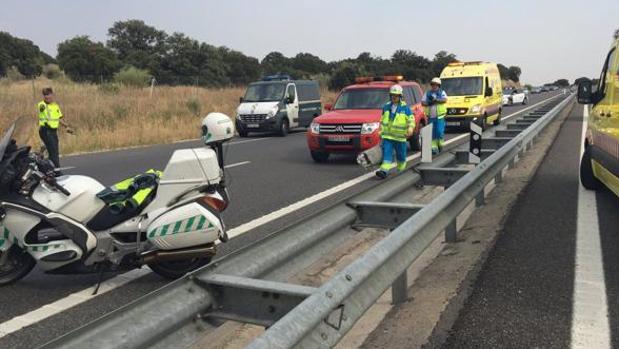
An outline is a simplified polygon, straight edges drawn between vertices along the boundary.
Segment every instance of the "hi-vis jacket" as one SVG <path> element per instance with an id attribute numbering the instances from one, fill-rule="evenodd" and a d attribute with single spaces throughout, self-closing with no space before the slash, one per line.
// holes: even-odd
<path id="1" fill-rule="evenodd" d="M 407 137 L 407 129 L 415 127 L 415 120 L 411 110 L 403 100 L 399 103 L 394 114 L 392 114 L 392 102 L 388 102 L 383 108 L 381 123 L 381 138 L 401 142 L 405 142 Z"/>

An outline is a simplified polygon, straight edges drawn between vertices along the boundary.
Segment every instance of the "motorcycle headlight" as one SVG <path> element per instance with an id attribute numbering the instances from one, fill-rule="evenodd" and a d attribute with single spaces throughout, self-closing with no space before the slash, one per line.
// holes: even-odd
<path id="1" fill-rule="evenodd" d="M 479 104 L 475 104 L 477 105 L 472 106 L 470 112 L 472 113 L 476 113 L 480 112 L 481 108 L 481 105 Z"/>
<path id="2" fill-rule="evenodd" d="M 374 122 L 372 123 L 365 123 L 362 125 L 361 134 L 371 134 L 378 130 L 380 126 L 380 123 L 378 122 Z"/>
<path id="3" fill-rule="evenodd" d="M 278 112 L 280 107 L 276 106 L 269 110 L 266 116 L 267 119 L 274 117 Z"/>
<path id="4" fill-rule="evenodd" d="M 312 122 L 310 125 L 310 132 L 313 134 L 319 134 L 320 130 L 320 124 L 318 123 Z"/>

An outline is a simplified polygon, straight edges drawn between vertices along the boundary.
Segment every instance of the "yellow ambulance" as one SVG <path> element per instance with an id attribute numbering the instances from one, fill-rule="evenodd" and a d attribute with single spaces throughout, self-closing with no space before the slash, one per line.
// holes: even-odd
<path id="1" fill-rule="evenodd" d="M 447 109 L 446 127 L 469 127 L 471 120 L 475 119 L 485 130 L 487 123 L 499 124 L 501 120 L 502 104 L 502 87 L 500 75 L 496 63 L 477 61 L 473 62 L 456 62 L 448 64 L 443 70 L 440 77 L 442 83 L 441 87 L 446 93 L 448 97 L 446 105 Z"/>
<path id="2" fill-rule="evenodd" d="M 580 170 L 580 181 L 586 189 L 598 190 L 606 186 L 619 196 L 619 52 L 619 32 L 615 34 L 615 39 L 606 57 L 597 87 L 592 89 L 592 81 L 585 79 L 579 83 L 578 92 L 578 102 L 584 104 L 592 104 L 587 123 L 588 127 L 586 135 L 585 148 L 581 161 Z"/>

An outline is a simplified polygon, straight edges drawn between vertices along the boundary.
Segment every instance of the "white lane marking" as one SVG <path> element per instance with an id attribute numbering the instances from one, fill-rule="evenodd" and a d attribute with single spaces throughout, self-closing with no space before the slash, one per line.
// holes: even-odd
<path id="1" fill-rule="evenodd" d="M 250 161 L 242 161 L 244 162 L 234 163 L 229 165 L 225 165 L 224 167 L 225 169 L 232 168 L 244 165 L 249 164 L 252 162 Z"/>
<path id="2" fill-rule="evenodd" d="M 578 199 L 576 249 L 571 341 L 571 348 L 610 348 L 611 346 L 607 299 L 598 216 L 595 192 L 586 190 L 583 186 L 579 184 Z M 586 132 L 586 123 L 588 116 L 588 109 L 585 104 L 583 112 L 583 119 L 580 155 L 584 152 L 584 144 Z"/>
<path id="3" fill-rule="evenodd" d="M 99 295 L 112 290 L 149 273 L 150 269 L 144 268 L 121 274 L 102 283 L 100 291 L 97 295 L 91 295 L 93 288 L 88 288 L 70 295 L 25 314 L 19 316 L 0 324 L 0 338 L 1 338 L 26 326 L 31 325 L 48 317 L 56 314 L 87 301 L 91 300 Z M 374 177 L 374 173 L 370 172 L 302 200 L 236 227 L 228 231 L 229 239 L 243 234 L 259 226 L 263 225 L 318 201 L 327 197 L 349 188 L 357 184 Z M 512 117 L 535 107 L 557 96 L 555 96 L 535 104 L 506 116 L 503 120 L 507 120 Z M 445 142 L 447 145 L 470 136 L 467 134 L 463 134 Z M 417 153 L 407 157 L 408 162 L 421 156 L 420 155 Z M 263 139 L 253 139 L 247 141 L 254 141 Z"/>
<path id="4" fill-rule="evenodd" d="M 146 268 L 132 270 L 102 282 L 97 295 L 92 295 L 93 288 L 88 288 L 71 294 L 37 309 L 11 319 L 1 324 L 0 325 L 0 338 L 17 331 L 25 327 L 36 323 L 96 297 L 128 283 L 138 278 L 146 275 L 150 273 L 150 269 Z"/>

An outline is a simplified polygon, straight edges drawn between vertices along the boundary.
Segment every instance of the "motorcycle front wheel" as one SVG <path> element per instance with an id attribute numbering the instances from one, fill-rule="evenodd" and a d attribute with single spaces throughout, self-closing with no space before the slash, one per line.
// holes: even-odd
<path id="1" fill-rule="evenodd" d="M 162 261 L 152 262 L 147 264 L 154 272 L 166 278 L 172 279 L 176 279 L 181 277 L 190 272 L 208 264 L 211 260 L 211 257 L 205 257 L 201 258 L 195 258 L 186 260 L 172 261 Z"/>
<path id="2" fill-rule="evenodd" d="M 0 286 L 4 286 L 17 281 L 24 277 L 33 269 L 36 264 L 36 260 L 29 254 L 14 244 L 9 250 L 0 252 Z"/>

